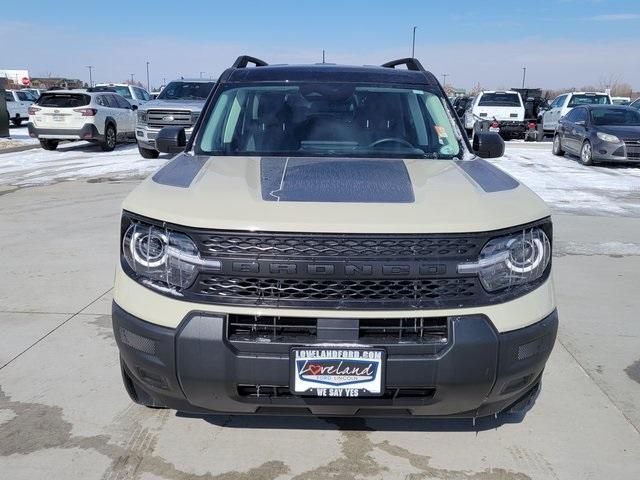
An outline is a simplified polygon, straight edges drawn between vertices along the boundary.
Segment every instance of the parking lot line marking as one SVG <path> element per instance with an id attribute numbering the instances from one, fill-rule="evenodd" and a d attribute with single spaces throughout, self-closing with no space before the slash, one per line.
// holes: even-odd
<path id="1" fill-rule="evenodd" d="M 110 291 L 113 289 L 111 288 L 108 289 L 86 305 L 78 310 L 78 311 L 72 314 L 66 319 L 30 345 L 12 358 L 2 365 L 0 365 L 0 370 L 2 370 L 43 340 L 77 316 L 84 310 L 91 306 Z M 26 313 L 36 313 L 34 312 L 23 312 Z"/>

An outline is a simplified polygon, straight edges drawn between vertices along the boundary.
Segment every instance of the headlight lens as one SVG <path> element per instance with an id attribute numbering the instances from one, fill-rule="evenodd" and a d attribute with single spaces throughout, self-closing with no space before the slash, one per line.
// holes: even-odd
<path id="1" fill-rule="evenodd" d="M 138 122 L 142 123 L 146 123 L 147 119 L 147 113 L 146 111 L 138 110 L 137 113 L 137 118 Z"/>
<path id="2" fill-rule="evenodd" d="M 620 140 L 617 136 L 601 132 L 597 132 L 597 137 L 601 140 L 605 142 L 618 143 L 620 142 Z"/>
<path id="3" fill-rule="evenodd" d="M 532 282 L 542 277 L 548 266 L 551 258 L 551 244 L 545 232 L 540 228 L 524 229 L 519 233 L 496 238 L 489 241 L 482 250 L 477 262 L 458 265 L 458 272 L 462 274 L 469 273 L 476 273 L 485 289 L 490 292 L 494 292 Z"/>
<path id="4" fill-rule="evenodd" d="M 188 288 L 194 281 L 199 271 L 199 267 L 204 267 L 215 270 L 219 270 L 221 265 L 219 261 L 201 259 L 194 243 L 187 235 L 156 226 L 137 221 L 133 221 L 128 227 L 123 237 L 122 244 L 122 254 L 128 265 L 139 280 L 146 285 L 161 290 L 172 289 L 172 293 L 179 293 L 180 289 Z"/>

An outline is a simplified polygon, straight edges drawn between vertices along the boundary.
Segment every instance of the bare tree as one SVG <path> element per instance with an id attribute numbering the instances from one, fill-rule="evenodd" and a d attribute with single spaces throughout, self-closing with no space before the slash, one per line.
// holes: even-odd
<path id="1" fill-rule="evenodd" d="M 483 86 L 479 83 L 481 82 L 476 82 L 476 83 L 469 91 L 469 95 L 472 96 L 476 96 L 481 92 L 485 90 Z"/>

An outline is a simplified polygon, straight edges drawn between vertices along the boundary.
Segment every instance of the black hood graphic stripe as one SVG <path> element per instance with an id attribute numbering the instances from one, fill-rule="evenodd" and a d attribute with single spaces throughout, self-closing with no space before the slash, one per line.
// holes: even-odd
<path id="1" fill-rule="evenodd" d="M 260 166 L 262 199 L 266 201 L 380 203 L 413 203 L 415 199 L 411 179 L 403 160 L 389 159 L 382 160 L 366 159 L 330 159 L 265 157 L 261 159 Z"/>
<path id="2" fill-rule="evenodd" d="M 482 188 L 485 192 L 490 193 L 515 189 L 519 186 L 519 182 L 498 168 L 495 167 L 488 162 L 482 159 L 477 159 L 468 161 L 459 161 L 455 163 L 466 173 L 470 176 L 472 180 Z"/>
<path id="3" fill-rule="evenodd" d="M 152 176 L 152 180 L 157 183 L 164 185 L 184 188 L 188 188 L 195 177 L 207 161 L 208 157 L 204 156 L 192 156 L 182 153 L 177 156 Z"/>

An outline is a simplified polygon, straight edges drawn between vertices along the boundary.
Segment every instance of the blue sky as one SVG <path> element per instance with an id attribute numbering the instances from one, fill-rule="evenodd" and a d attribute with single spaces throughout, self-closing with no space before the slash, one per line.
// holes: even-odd
<path id="1" fill-rule="evenodd" d="M 150 60 L 152 85 L 176 76 L 199 76 L 199 72 L 215 77 L 239 54 L 248 53 L 260 56 L 273 63 L 306 63 L 320 60 L 322 48 L 327 49 L 327 60 L 339 63 L 371 64 L 410 54 L 412 25 L 417 25 L 416 56 L 436 74 L 448 73 L 447 82 L 467 88 L 478 82 L 487 87 L 506 87 L 520 84 L 523 66 L 527 66 L 529 84 L 549 88 L 595 84 L 613 75 L 640 90 L 640 0 L 533 0 L 529 2 L 478 0 L 437 1 L 287 1 L 227 1 L 183 0 L 144 2 L 112 0 L 94 7 L 90 2 L 34 1 L 4 9 L 0 24 L 0 68 L 28 68 L 32 76 L 63 75 L 85 78 L 88 74 L 85 65 L 95 65 L 94 81 L 123 81 L 133 72 L 138 80 L 145 79 L 145 61 Z"/>

